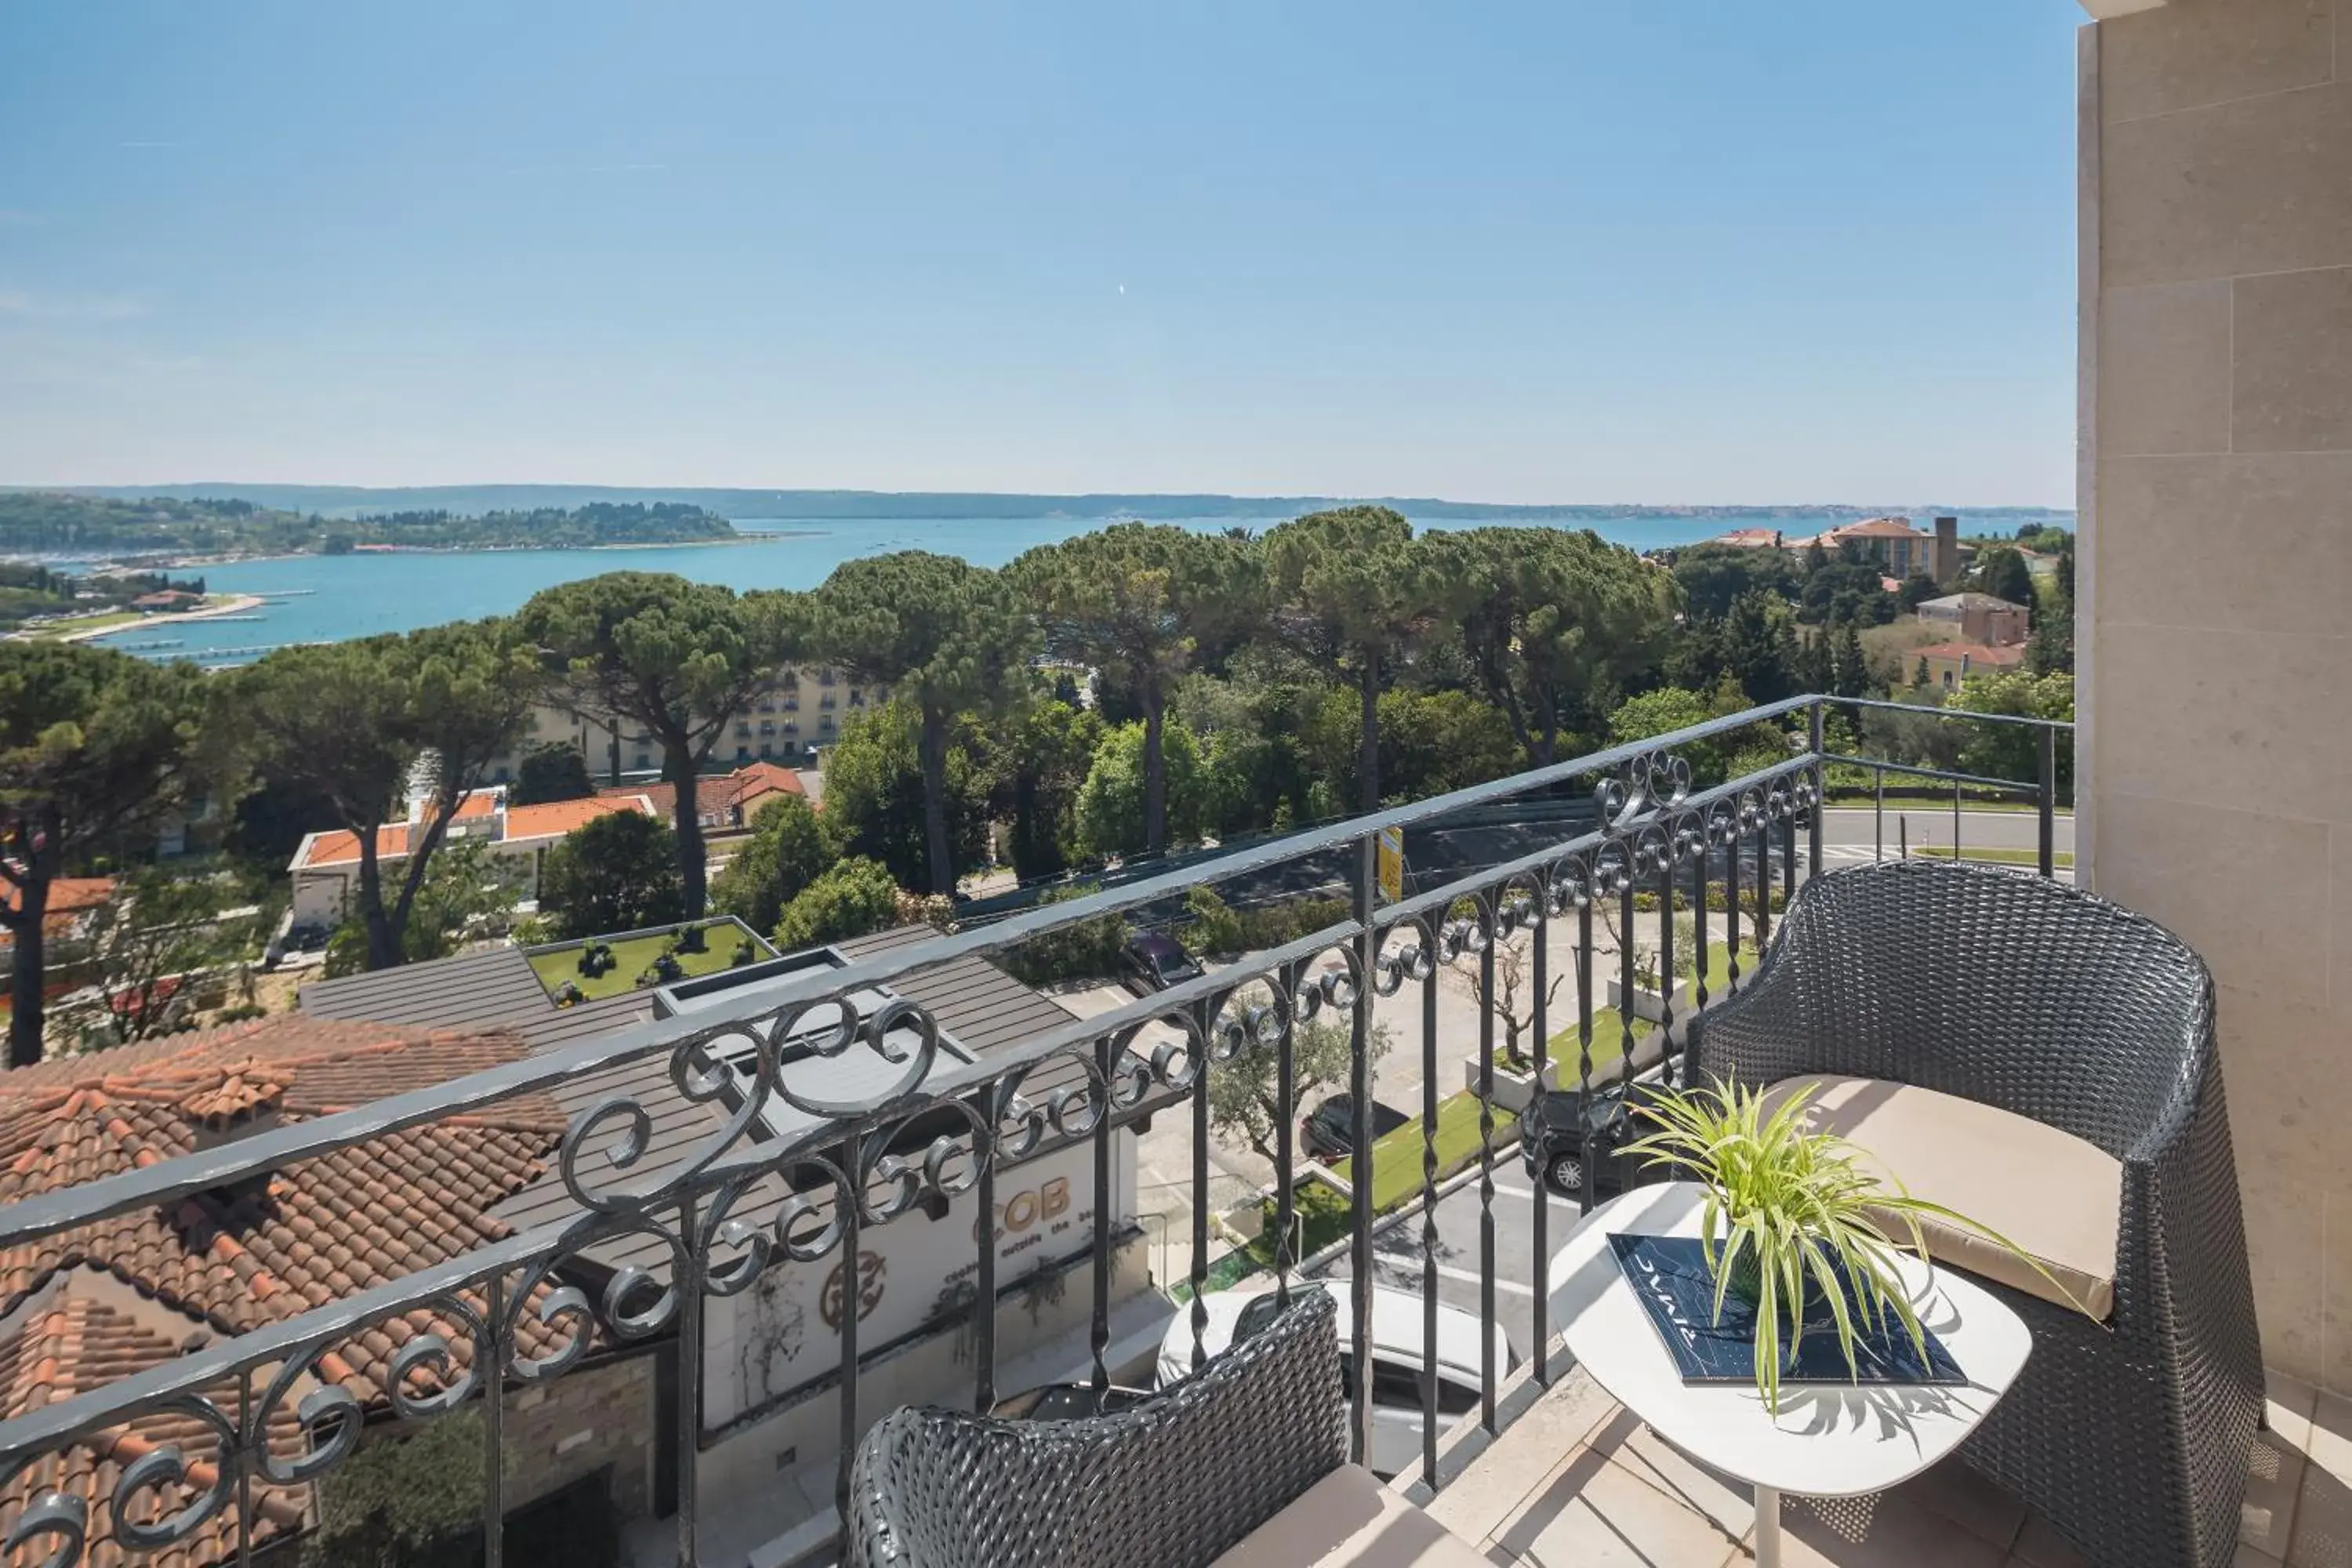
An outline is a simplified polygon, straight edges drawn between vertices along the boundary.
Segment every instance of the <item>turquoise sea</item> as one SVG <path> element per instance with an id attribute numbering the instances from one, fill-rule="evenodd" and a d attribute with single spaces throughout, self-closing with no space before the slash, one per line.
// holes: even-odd
<path id="1" fill-rule="evenodd" d="M 544 587 L 619 569 L 667 572 L 740 588 L 813 588 L 845 559 L 908 548 L 958 554 L 979 564 L 999 566 L 1031 547 L 1100 526 L 1104 520 L 1045 514 L 1016 518 L 962 517 L 772 521 L 749 517 L 733 520 L 755 542 L 630 549 L 419 552 L 289 557 L 202 568 L 208 587 L 216 592 L 276 595 L 251 618 L 185 622 L 117 633 L 114 643 L 153 658 L 192 658 L 208 664 L 242 662 L 269 646 L 343 639 L 509 612 Z M 1799 537 L 1848 518 L 1759 513 L 1751 518 L 1633 513 L 1598 521 L 1595 530 L 1612 541 L 1643 550 L 1691 542 L 1744 526 L 1775 527 Z M 1174 520 L 1204 531 L 1222 531 L 1234 517 Z M 1454 520 L 1415 520 L 1418 525 L 1440 529 L 1470 525 Z M 2027 519 L 2002 513 L 1996 521 L 2004 532 Z M 2049 519 L 2072 524 L 2071 515 L 2053 512 Z M 1485 517 L 1478 523 L 1509 522 L 1509 518 Z"/>

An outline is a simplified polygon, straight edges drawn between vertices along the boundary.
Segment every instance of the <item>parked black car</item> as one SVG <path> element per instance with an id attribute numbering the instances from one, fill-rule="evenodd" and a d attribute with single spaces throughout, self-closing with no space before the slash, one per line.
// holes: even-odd
<path id="1" fill-rule="evenodd" d="M 1317 1109 L 1300 1121 L 1299 1135 L 1305 1152 L 1325 1162 L 1353 1156 L 1354 1110 L 1351 1094 L 1340 1091 L 1325 1099 Z M 1374 1100 L 1371 1107 L 1370 1124 L 1375 1140 L 1404 1124 L 1409 1119 L 1404 1112 Z"/>
<path id="2" fill-rule="evenodd" d="M 1633 1178 L 1640 1158 L 1620 1159 L 1621 1148 L 1655 1130 L 1654 1123 L 1630 1114 L 1625 1085 L 1596 1086 L 1589 1095 L 1574 1089 L 1549 1091 L 1540 1096 L 1519 1121 L 1522 1153 L 1530 1176 L 1542 1181 L 1554 1193 L 1570 1200 L 1582 1197 L 1586 1183 L 1584 1140 L 1589 1130 L 1592 1136 L 1592 1156 L 1597 1165 L 1592 1195 L 1595 1203 L 1622 1190 Z M 1630 1091 L 1635 1105 L 1649 1089 L 1637 1084 Z"/>
<path id="3" fill-rule="evenodd" d="M 1130 937 L 1123 948 L 1120 960 L 1122 982 L 1139 995 L 1168 988 L 1200 976 L 1203 972 L 1198 963 L 1174 939 L 1159 933 L 1142 932 Z"/>

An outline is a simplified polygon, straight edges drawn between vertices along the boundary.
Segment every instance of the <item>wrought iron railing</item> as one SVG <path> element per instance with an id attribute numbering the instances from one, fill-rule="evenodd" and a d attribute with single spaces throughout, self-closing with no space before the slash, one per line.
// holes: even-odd
<path id="1" fill-rule="evenodd" d="M 1469 957 L 1490 1000 L 1500 946 L 1532 940 L 1533 1037 L 1539 1063 L 1552 1051 L 1550 935 L 1572 921 L 1578 1089 L 1682 1070 L 1675 994 L 1677 898 L 1688 906 L 1699 961 L 1685 1014 L 1740 984 L 1739 955 L 1769 941 L 1776 900 L 1822 868 L 1824 768 L 1904 765 L 1824 751 L 1826 700 L 1801 697 L 1492 783 L 1244 848 L 1225 858 L 776 981 L 743 999 L 531 1056 L 466 1078 L 29 1199 L 0 1214 L 0 1246 L 15 1247 L 641 1061 L 661 1061 L 678 1094 L 712 1114 L 712 1131 L 664 1170 L 645 1170 L 652 1117 L 639 1098 L 611 1096 L 573 1115 L 553 1158 L 577 1214 L 28 1411 L 0 1424 L 0 1499 L 23 1491 L 28 1469 L 70 1443 L 153 1412 L 194 1419 L 212 1438 L 204 1460 L 178 1447 L 154 1447 L 122 1468 L 110 1491 L 113 1541 L 135 1554 L 180 1543 L 214 1521 L 232 1518 L 242 1559 L 253 1489 L 326 1482 L 357 1447 L 367 1409 L 320 1362 L 363 1329 L 425 1308 L 461 1329 L 467 1353 L 436 1332 L 408 1338 L 384 1379 L 391 1413 L 414 1424 L 478 1408 L 485 1435 L 483 1557 L 502 1561 L 503 1426 L 521 1392 L 565 1376 L 595 1344 L 676 1338 L 676 1555 L 697 1563 L 697 1468 L 704 1430 L 703 1308 L 751 1288 L 765 1271 L 858 1258 L 860 1233 L 969 1193 L 992 1215 L 1000 1175 L 1053 1150 L 1091 1147 L 1095 1191 L 1088 1279 L 1092 1384 L 1109 1386 L 1113 1137 L 1150 1115 L 1189 1114 L 1193 1154 L 1189 1313 L 1195 1366 L 1204 1357 L 1211 1251 L 1209 1075 L 1251 1043 L 1277 1050 L 1270 1269 L 1276 1293 L 1297 1289 L 1298 1092 L 1287 1044 L 1294 1026 L 1329 1014 L 1349 1022 L 1354 1149 L 1372 1149 L 1374 1002 L 1419 986 L 1423 1090 L 1419 1231 L 1424 1344 L 1437 1344 L 1440 1268 L 1438 1120 L 1440 967 Z M 921 1005 L 894 995 L 862 1018 L 844 1000 L 946 962 L 1000 952 L 1062 928 L 1337 850 L 1349 858 L 1351 908 L 1337 923 L 1202 976 L 971 1059 L 942 1049 L 940 1025 Z M 1378 837 L 1463 811 L 1592 786 L 1601 812 L 1591 829 L 1383 904 L 1380 896 Z M 1497 1321 L 1495 1008 L 1482 1002 L 1478 1040 L 1478 1279 L 1485 1321 Z M 7 1552 L 60 1568 L 81 1560 L 91 1521 L 82 1496 L 58 1489 L 5 1506 Z M 988 1223 L 975 1226 L 969 1314 L 971 1404 L 986 1410 L 998 1399 L 998 1247 Z M 1369 1159 L 1358 1159 L 1346 1257 L 1357 1368 L 1369 1368 L 1376 1216 Z M 851 1450 L 876 1411 L 860 1404 L 859 1311 L 839 1312 L 837 1505 L 846 1508 Z M 1788 758 L 1723 783 L 1695 788 L 1691 752 L 1762 724 L 1788 738 Z M 1656 908 L 1662 1002 L 1653 1060 L 1636 1065 L 1634 919 L 1645 895 Z M 619 1268 L 596 1300 L 570 1277 L 585 1249 L 626 1236 L 651 1239 L 668 1267 Z M 1625 996 L 1614 1067 L 1595 1068 L 1595 966 L 1612 962 Z M 796 1071 L 856 1053 L 889 1080 L 881 1089 L 836 1100 Z M 1421 1483 L 1442 1484 L 1437 1356 L 1423 1356 Z M 1530 1376 L 1541 1386 L 1563 1371 L 1539 1288 L 1531 1300 Z M 1499 1431 L 1504 1373 L 1487 1334 L 1475 1426 Z M 2048 874 L 2056 795 L 2048 762 L 2024 790 L 2040 815 L 2040 870 Z M 1555 1200 L 1534 1183 L 1530 1278 L 1544 1279 Z M 1360 1455 L 1371 1442 L 1371 1376 L 1354 1377 L 1351 1440 Z M 754 1226 L 738 1216 L 761 1182 L 790 1187 L 772 1221 Z M 1595 912 L 1610 900 L 1624 922 L 1613 955 L 1595 943 Z M 808 1120 L 783 1138 L 762 1117 L 774 1103 Z M 950 1127 L 914 1152 L 905 1131 L 924 1118 Z M 2044 759 L 2070 741 L 2065 725 L 2042 725 Z M 1719 931 L 1728 964 L 1715 977 L 1706 958 Z M 1952 713 L 1954 721 L 2035 723 Z M 301 1439 L 283 1439 L 289 1404 Z"/>

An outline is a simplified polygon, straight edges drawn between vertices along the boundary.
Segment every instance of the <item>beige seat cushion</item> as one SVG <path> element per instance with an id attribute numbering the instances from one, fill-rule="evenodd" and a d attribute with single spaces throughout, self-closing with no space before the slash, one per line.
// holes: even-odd
<path id="1" fill-rule="evenodd" d="M 1369 1470 L 1351 1465 L 1339 1468 L 1216 1560 L 1212 1568 L 1491 1568 L 1487 1560 L 1396 1494 L 1387 1489 Z"/>
<path id="2" fill-rule="evenodd" d="M 1813 1126 L 1845 1137 L 1916 1196 L 1944 1205 L 1998 1232 L 2041 1263 L 2063 1290 L 2021 1259 L 1971 1232 L 1927 1216 L 1917 1222 L 1930 1257 L 2042 1300 L 2079 1306 L 2102 1321 L 2112 1311 L 2121 1194 L 2121 1162 L 2092 1143 L 2045 1124 L 1967 1099 L 1884 1080 L 1809 1074 L 1779 1081 L 1764 1093 L 1768 1116 L 1801 1086 L 1815 1089 L 1809 1112 Z M 1907 1230 L 1890 1215 L 1881 1225 L 1898 1240 L 1907 1239 Z"/>

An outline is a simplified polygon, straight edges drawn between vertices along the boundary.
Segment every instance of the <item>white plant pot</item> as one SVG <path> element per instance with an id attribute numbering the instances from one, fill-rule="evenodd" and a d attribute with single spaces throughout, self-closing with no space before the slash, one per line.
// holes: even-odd
<path id="1" fill-rule="evenodd" d="M 1518 1115 L 1524 1111 L 1538 1093 L 1558 1089 L 1555 1064 L 1545 1060 L 1534 1073 L 1513 1073 L 1497 1065 L 1493 1079 L 1493 1101 L 1497 1110 Z M 1465 1088 L 1475 1095 L 1482 1088 L 1480 1064 L 1475 1057 L 1463 1061 Z"/>
<path id="2" fill-rule="evenodd" d="M 1607 1005 L 1622 1013 L 1629 1011 L 1635 1016 L 1655 1023 L 1663 1021 L 1665 1016 L 1666 998 L 1657 992 L 1637 984 L 1633 991 L 1631 1007 L 1627 1006 L 1623 988 L 1618 980 L 1611 979 L 1606 984 Z M 1686 1016 L 1691 1009 L 1691 986 L 1686 981 L 1674 991 L 1672 1002 L 1675 1016 L 1679 1018 Z"/>

